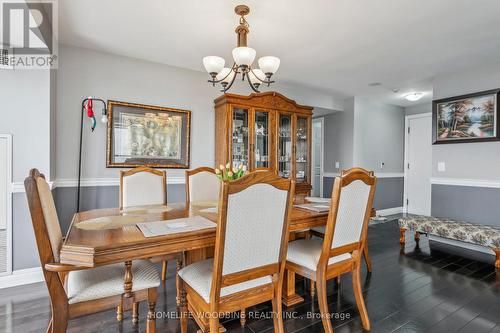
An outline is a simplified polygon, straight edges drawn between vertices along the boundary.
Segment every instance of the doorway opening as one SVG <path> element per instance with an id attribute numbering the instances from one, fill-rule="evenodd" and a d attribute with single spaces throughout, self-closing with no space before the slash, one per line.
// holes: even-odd
<path id="1" fill-rule="evenodd" d="M 312 178 L 312 196 L 319 197 L 323 197 L 323 164 L 324 162 L 323 157 L 324 151 L 323 147 L 324 143 L 324 117 L 320 117 L 318 118 L 314 118 L 312 122 Z"/>

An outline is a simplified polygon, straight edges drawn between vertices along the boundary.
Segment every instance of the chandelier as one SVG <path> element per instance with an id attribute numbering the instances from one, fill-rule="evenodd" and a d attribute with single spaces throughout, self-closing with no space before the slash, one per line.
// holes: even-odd
<path id="1" fill-rule="evenodd" d="M 204 67 L 211 77 L 208 81 L 214 86 L 219 82 L 222 87 L 221 91 L 225 92 L 231 88 L 238 74 L 241 74 L 242 81 L 247 81 L 253 91 L 258 92 L 261 84 L 269 85 L 275 82 L 271 80 L 272 75 L 278 70 L 280 63 L 280 59 L 273 56 L 266 56 L 259 58 L 258 63 L 260 68 L 251 68 L 256 55 L 256 50 L 247 46 L 247 35 L 249 32 L 249 25 L 244 16 L 250 13 L 250 8 L 245 5 L 239 5 L 235 7 L 235 13 L 240 16 L 239 23 L 235 31 L 237 35 L 237 47 L 233 49 L 232 54 L 234 61 L 232 67 L 225 67 L 225 61 L 222 57 L 214 56 L 207 56 L 203 58 Z"/>

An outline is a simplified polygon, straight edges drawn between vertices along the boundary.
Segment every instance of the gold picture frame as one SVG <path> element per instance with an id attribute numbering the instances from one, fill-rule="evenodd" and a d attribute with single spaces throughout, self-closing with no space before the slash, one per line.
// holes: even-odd
<path id="1" fill-rule="evenodd" d="M 143 166 L 155 168 L 175 168 L 188 169 L 190 164 L 190 125 L 191 111 L 179 109 L 109 100 L 108 105 L 107 152 L 106 166 L 123 168 Z"/>

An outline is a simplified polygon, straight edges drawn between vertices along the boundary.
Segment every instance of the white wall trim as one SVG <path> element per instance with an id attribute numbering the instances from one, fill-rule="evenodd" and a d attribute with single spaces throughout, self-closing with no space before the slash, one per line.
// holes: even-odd
<path id="1" fill-rule="evenodd" d="M 411 115 L 405 115 L 404 140 L 404 162 L 403 166 L 404 172 L 404 178 L 403 201 L 403 212 L 406 213 L 408 212 L 408 208 L 407 204 L 408 200 L 408 184 L 407 186 L 408 180 L 408 170 L 407 166 L 409 162 L 408 135 L 409 122 L 411 119 L 415 119 L 427 117 L 432 117 L 431 111 L 426 113 L 417 114 Z"/>
<path id="2" fill-rule="evenodd" d="M 89 178 L 81 180 L 81 187 L 89 187 L 112 186 L 119 186 L 119 178 Z M 57 179 L 53 182 L 48 182 L 52 190 L 58 187 L 77 187 L 78 179 Z M 167 184 L 172 185 L 181 184 L 181 185 L 185 184 L 185 177 L 167 177 Z M 23 182 L 13 182 L 12 185 L 12 193 L 24 193 L 25 191 Z"/>
<path id="3" fill-rule="evenodd" d="M 376 171 L 375 176 L 378 178 L 402 178 L 404 177 L 404 173 L 400 172 L 383 172 L 377 173 Z M 323 175 L 323 177 L 331 177 L 329 178 L 337 177 L 341 174 L 340 173 L 332 172 L 324 172 Z"/>
<path id="4" fill-rule="evenodd" d="M 472 187 L 495 188 L 500 188 L 500 180 L 471 179 L 451 178 L 443 178 L 431 177 L 431 184 L 436 185 L 464 186 Z"/>
<path id="5" fill-rule="evenodd" d="M 379 216 L 386 216 L 391 215 L 398 214 L 403 212 L 403 208 L 402 206 L 400 207 L 395 207 L 376 211 L 378 217 Z"/>
<path id="6" fill-rule="evenodd" d="M 0 289 L 29 284 L 40 282 L 44 281 L 43 271 L 42 273 L 41 267 L 35 267 L 31 268 L 13 271 L 11 275 L 3 276 L 0 277 Z"/>
<path id="7" fill-rule="evenodd" d="M 12 221 L 13 217 L 12 206 L 12 188 L 9 188 L 8 184 L 12 182 L 13 172 L 12 173 L 13 167 L 12 134 L 0 134 L 0 138 L 5 138 L 7 145 L 7 178 L 6 182 L 7 186 L 7 191 L 6 196 L 7 200 L 6 205 L 7 209 L 6 216 L 6 238 L 6 272 L 2 274 L 12 274 L 12 250 L 13 246 L 12 241 Z"/>

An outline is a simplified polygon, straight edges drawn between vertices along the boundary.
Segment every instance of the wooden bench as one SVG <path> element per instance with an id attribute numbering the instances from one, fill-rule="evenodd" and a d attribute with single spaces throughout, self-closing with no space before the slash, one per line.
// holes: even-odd
<path id="1" fill-rule="evenodd" d="M 478 245 L 491 248 L 496 253 L 495 267 L 500 269 L 500 227 L 497 227 L 447 219 L 442 219 L 429 216 L 413 215 L 399 219 L 400 235 L 400 243 L 405 245 L 405 231 L 410 230 L 415 231 L 415 240 L 418 241 L 421 233 L 428 234 Z"/>

